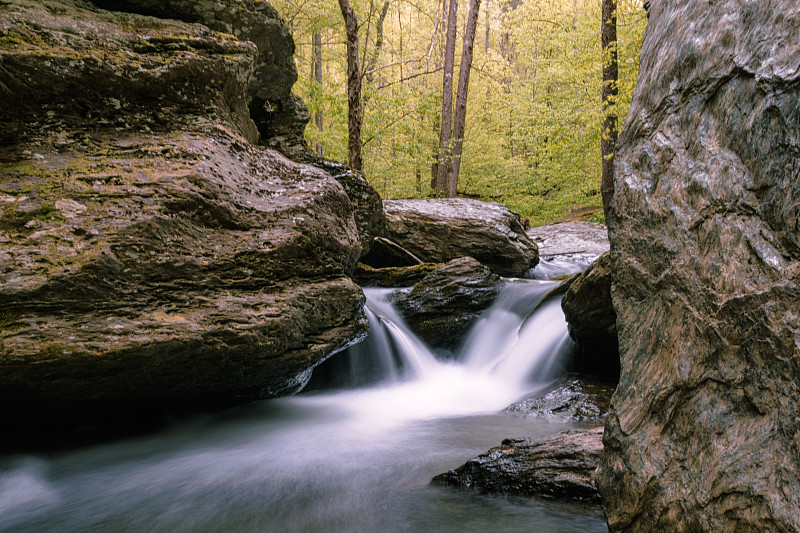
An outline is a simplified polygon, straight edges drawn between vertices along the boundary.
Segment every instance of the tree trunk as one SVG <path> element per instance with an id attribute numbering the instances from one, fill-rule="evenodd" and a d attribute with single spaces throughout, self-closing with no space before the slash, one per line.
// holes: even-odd
<path id="1" fill-rule="evenodd" d="M 312 63 L 313 77 L 317 87 L 318 93 L 321 94 L 322 88 L 322 43 L 320 31 L 313 31 L 312 36 Z M 319 133 L 323 133 L 323 115 L 322 110 L 318 108 L 314 116 L 315 124 Z M 316 152 L 319 157 L 323 157 L 323 146 L 319 141 L 316 145 Z"/>
<path id="2" fill-rule="evenodd" d="M 363 165 L 361 135 L 362 118 L 361 97 L 361 73 L 359 68 L 358 47 L 358 21 L 355 13 L 348 0 L 338 0 L 344 21 L 346 33 L 348 75 L 348 157 L 349 165 L 354 171 L 363 172 Z"/>
<path id="3" fill-rule="evenodd" d="M 378 18 L 376 25 L 376 36 L 375 47 L 369 61 L 369 62 L 364 69 L 368 84 L 373 80 L 373 72 L 377 65 L 380 53 L 383 46 L 383 38 L 385 18 L 386 18 L 390 4 L 390 0 L 385 0 Z"/>
<path id="4" fill-rule="evenodd" d="M 435 193 L 437 197 L 443 197 L 447 192 L 447 179 L 450 162 L 450 152 L 452 117 L 452 103 L 454 56 L 457 25 L 457 16 L 458 0 L 449 0 L 449 8 L 447 20 L 446 45 L 444 65 L 443 84 L 443 93 L 442 116 L 440 132 L 439 153 L 437 161 L 437 171 L 435 183 Z"/>
<path id="5" fill-rule="evenodd" d="M 602 18 L 601 35 L 603 54 L 603 74 L 602 97 L 603 122 L 601 140 L 602 167 L 601 194 L 603 202 L 604 214 L 608 218 L 610 206 L 614 193 L 614 160 L 617 137 L 618 120 L 616 114 L 616 105 L 618 94 L 618 66 L 616 18 L 617 0 L 602 0 Z"/>
<path id="6" fill-rule="evenodd" d="M 478 14 L 480 6 L 480 0 L 470 0 L 470 9 L 466 28 L 463 39 L 463 48 L 460 67 L 458 88 L 453 126 L 452 161 L 448 174 L 447 185 L 447 195 L 452 198 L 457 196 L 457 184 L 459 175 L 465 128 L 465 122 L 469 80 L 473 56 L 474 42 L 478 20 Z"/>

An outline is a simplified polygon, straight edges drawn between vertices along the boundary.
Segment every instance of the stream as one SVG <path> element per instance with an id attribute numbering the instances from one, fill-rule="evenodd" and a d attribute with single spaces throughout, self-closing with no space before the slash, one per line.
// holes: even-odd
<path id="1" fill-rule="evenodd" d="M 547 304 L 531 314 L 536 304 L 558 282 L 537 280 L 510 280 L 494 305 L 478 321 L 454 360 L 441 360 L 410 332 L 390 302 L 392 290 L 367 289 L 367 311 L 372 331 L 368 339 L 327 361 L 323 379 L 315 379 L 315 389 L 295 396 L 258 402 L 223 412 L 182 418 L 158 433 L 56 453 L 22 454 L 0 457 L 0 532 L 226 532 L 326 533 L 375 532 L 606 532 L 607 528 L 601 511 L 528 497 L 485 495 L 429 485 L 430 479 L 499 444 L 504 438 L 538 437 L 560 432 L 576 425 L 504 411 L 511 403 L 540 392 L 563 372 L 563 359 L 572 347 L 558 300 Z"/>

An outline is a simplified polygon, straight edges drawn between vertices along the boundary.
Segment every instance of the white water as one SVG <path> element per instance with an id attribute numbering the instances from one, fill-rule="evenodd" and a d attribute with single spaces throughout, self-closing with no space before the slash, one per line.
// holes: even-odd
<path id="1" fill-rule="evenodd" d="M 601 513 L 529 499 L 484 496 L 428 486 L 431 476 L 455 467 L 508 437 L 535 437 L 557 432 L 569 426 L 502 412 L 506 406 L 545 385 L 553 376 L 568 345 L 564 320 L 556 301 L 529 315 L 535 304 L 556 283 L 512 281 L 495 305 L 477 325 L 455 360 L 440 361 L 410 332 L 388 302 L 388 291 L 368 290 L 369 312 L 374 330 L 366 350 L 378 350 L 372 371 L 383 377 L 381 383 L 363 388 L 319 392 L 257 403 L 222 414 L 200 416 L 155 435 L 51 455 L 25 455 L 0 458 L 0 531 L 7 532 L 128 532 L 305 532 L 498 531 L 585 532 L 606 530 Z"/>

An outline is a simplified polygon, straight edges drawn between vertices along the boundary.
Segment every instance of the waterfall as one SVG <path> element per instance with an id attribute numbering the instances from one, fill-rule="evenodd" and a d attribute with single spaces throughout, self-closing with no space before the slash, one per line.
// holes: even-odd
<path id="1" fill-rule="evenodd" d="M 508 280 L 496 301 L 476 322 L 455 359 L 441 360 L 411 331 L 391 302 L 395 289 L 366 288 L 366 311 L 370 325 L 370 334 L 366 340 L 341 354 L 324 369 L 329 386 L 348 387 L 370 385 L 363 400 L 366 404 L 381 404 L 381 410 L 403 418 L 456 415 L 501 409 L 521 397 L 547 385 L 563 371 L 563 362 L 573 348 L 558 298 L 533 311 L 539 302 L 559 282 L 531 280 Z"/>

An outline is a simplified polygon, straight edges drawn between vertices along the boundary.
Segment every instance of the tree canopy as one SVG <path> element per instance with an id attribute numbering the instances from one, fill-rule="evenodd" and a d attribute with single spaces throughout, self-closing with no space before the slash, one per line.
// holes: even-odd
<path id="1" fill-rule="evenodd" d="M 458 190 L 459 195 L 504 203 L 538 225 L 581 211 L 602 215 L 600 191 L 602 161 L 600 147 L 603 118 L 602 92 L 604 55 L 601 45 L 602 0 L 483 0 L 475 45 Z M 368 179 L 386 199 L 432 197 L 432 175 L 438 154 L 442 104 L 442 71 L 444 61 L 447 0 L 350 0 L 358 20 L 359 60 L 362 66 L 363 166 Z M 276 0 L 275 4 L 292 28 L 296 43 L 296 62 L 301 76 L 294 90 L 304 99 L 312 113 L 325 118 L 321 129 L 312 123 L 305 131 L 310 146 L 321 145 L 326 158 L 348 162 L 348 113 L 346 33 L 339 5 L 321 0 Z M 638 73 L 638 55 L 647 18 L 641 0 L 617 0 L 617 50 L 619 65 L 619 93 L 610 109 L 623 124 Z M 314 33 L 321 35 L 322 81 L 315 73 Z M 465 3 L 459 10 L 458 43 L 462 39 L 469 11 Z M 461 46 L 456 47 L 455 65 L 460 63 Z"/>

